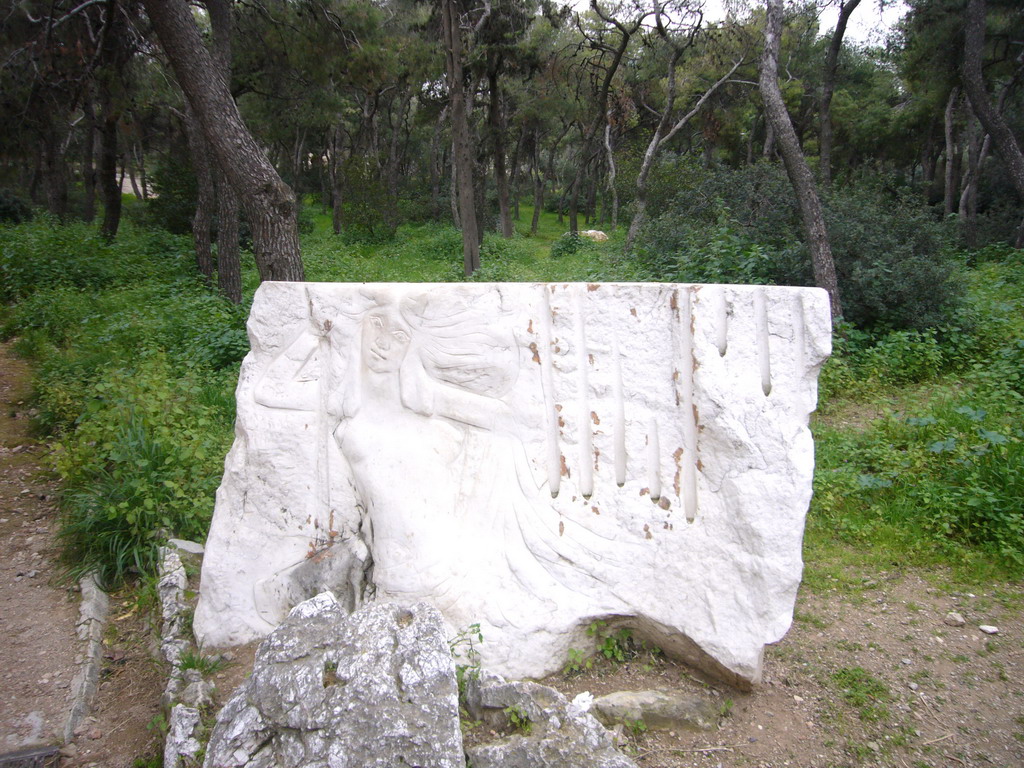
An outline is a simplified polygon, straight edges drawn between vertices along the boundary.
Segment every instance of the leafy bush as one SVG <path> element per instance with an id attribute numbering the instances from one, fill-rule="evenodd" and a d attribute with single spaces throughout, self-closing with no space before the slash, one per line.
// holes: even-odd
<path id="1" fill-rule="evenodd" d="M 185 234 L 191 232 L 198 194 L 197 182 L 186 148 L 181 146 L 178 152 L 169 152 L 160 162 L 149 176 L 154 193 L 146 202 L 147 213 L 151 224 L 175 234 Z"/>
<path id="2" fill-rule="evenodd" d="M 168 535 L 203 538 L 212 510 L 213 496 L 231 433 L 237 363 L 248 347 L 244 326 L 245 310 L 213 294 L 195 276 L 186 241 L 165 231 L 126 226 L 113 244 L 100 239 L 93 228 L 80 224 L 61 226 L 45 218 L 0 231 L 0 267 L 7 278 L 3 298 L 21 300 L 8 311 L 2 333 L 19 336 L 17 350 L 36 359 L 34 386 L 39 426 L 57 436 L 51 456 L 62 483 L 60 534 L 70 574 L 94 570 L 111 585 L 131 574 L 154 569 L 156 546 Z"/>
<path id="3" fill-rule="evenodd" d="M 30 206 L 14 193 L 5 189 L 0 189 L 0 223 L 9 223 L 16 224 L 30 220 L 33 216 L 33 212 Z"/>
<path id="4" fill-rule="evenodd" d="M 668 167 L 680 169 L 676 196 L 651 207 L 664 212 L 650 221 L 636 244 L 635 255 L 655 279 L 814 285 L 813 274 L 792 189 L 781 167 L 764 162 L 738 169 L 717 167 L 706 169 L 668 158 Z M 823 200 L 845 317 L 857 327 L 869 329 L 925 330 L 948 322 L 961 302 L 963 287 L 948 231 L 932 217 L 931 210 L 883 179 L 864 178 L 837 188 Z"/>
<path id="5" fill-rule="evenodd" d="M 552 244 L 550 253 L 551 259 L 558 259 L 575 254 L 580 250 L 583 244 L 580 235 L 575 232 L 567 232 Z"/>
<path id="6" fill-rule="evenodd" d="M 157 230 L 142 229 L 125 223 L 117 241 L 108 243 L 91 224 L 73 223 L 61 226 L 49 216 L 41 216 L 33 220 L 5 230 L 0 235 L 0 301 L 9 302 L 23 298 L 40 289 L 61 286 L 84 288 L 99 288 L 128 283 L 138 279 L 141 274 L 164 279 L 184 276 L 192 270 L 188 244 L 182 239 Z"/>
<path id="7" fill-rule="evenodd" d="M 201 385 L 195 376 L 176 377 L 163 355 L 155 354 L 126 369 L 109 369 L 89 387 L 90 399 L 72 431 L 54 445 L 52 461 L 63 486 L 61 498 L 63 555 L 72 577 L 94 571 L 108 584 L 119 584 L 130 572 L 151 572 L 155 569 L 157 545 L 169 535 L 203 539 L 212 513 L 212 501 L 230 434 L 222 414 L 195 401 Z"/>
<path id="8" fill-rule="evenodd" d="M 635 252 L 640 261 L 645 264 L 661 279 L 673 281 L 707 283 L 768 284 L 774 283 L 774 268 L 772 255 L 768 249 L 749 240 L 736 223 L 728 220 L 725 216 L 714 226 L 696 225 L 684 220 L 663 216 L 651 224 L 638 244 Z"/>

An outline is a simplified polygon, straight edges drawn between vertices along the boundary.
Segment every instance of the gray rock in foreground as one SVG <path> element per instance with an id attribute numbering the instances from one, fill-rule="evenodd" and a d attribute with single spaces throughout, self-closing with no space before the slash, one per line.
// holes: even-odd
<path id="1" fill-rule="evenodd" d="M 589 702 L 582 702 L 580 696 L 571 703 L 555 689 L 532 682 L 507 682 L 499 676 L 483 671 L 480 676 L 467 682 L 466 696 L 471 715 L 493 725 L 506 724 L 512 711 L 520 721 L 528 720 L 528 732 L 516 734 L 497 742 L 466 749 L 470 764 L 475 768 L 616 768 L 636 768 L 636 764 L 615 748 L 613 735 L 586 711 Z"/>
<path id="2" fill-rule="evenodd" d="M 593 703 L 594 714 L 606 725 L 621 723 L 628 726 L 639 721 L 648 729 L 663 729 L 684 728 L 711 729 L 717 724 L 719 711 L 710 699 L 677 691 L 621 691 L 596 698 Z"/>
<path id="3" fill-rule="evenodd" d="M 465 765 L 459 719 L 455 671 L 439 612 L 423 603 L 405 609 L 389 604 L 372 604 L 348 616 L 329 592 L 295 606 L 284 623 L 259 646 L 251 678 L 238 690 L 219 715 L 207 749 L 205 768 L 268 768 L 275 766 L 299 768 L 363 768 L 405 765 L 426 768 L 461 768 Z"/>

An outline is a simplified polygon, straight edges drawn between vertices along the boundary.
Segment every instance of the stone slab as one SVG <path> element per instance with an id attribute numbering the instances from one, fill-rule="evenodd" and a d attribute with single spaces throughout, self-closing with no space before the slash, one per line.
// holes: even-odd
<path id="1" fill-rule="evenodd" d="M 538 677 L 561 668 L 570 648 L 587 648 L 591 622 L 623 623 L 670 653 L 744 688 L 759 679 L 763 647 L 788 630 L 802 567 L 801 543 L 813 472 L 813 444 L 807 420 L 816 403 L 818 370 L 830 352 L 830 321 L 825 291 L 782 287 L 661 284 L 330 284 L 264 283 L 256 294 L 248 327 L 252 350 L 243 362 L 237 393 L 236 431 L 206 548 L 195 628 L 207 646 L 242 644 L 272 631 L 295 604 L 328 587 L 349 610 L 371 599 L 436 605 L 454 632 L 479 623 L 483 666 L 509 677 Z"/>

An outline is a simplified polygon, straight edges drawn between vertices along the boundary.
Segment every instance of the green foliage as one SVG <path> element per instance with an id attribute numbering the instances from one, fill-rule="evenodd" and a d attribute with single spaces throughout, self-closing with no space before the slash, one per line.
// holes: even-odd
<path id="1" fill-rule="evenodd" d="M 645 722 L 641 717 L 634 720 L 628 719 L 624 721 L 624 725 L 633 738 L 637 738 L 647 732 L 648 728 Z"/>
<path id="2" fill-rule="evenodd" d="M 568 659 L 563 669 L 563 674 L 568 677 L 578 675 L 591 670 L 593 667 L 593 659 L 580 649 L 570 648 L 568 652 Z"/>
<path id="3" fill-rule="evenodd" d="M 89 388 L 92 395 L 74 427 L 53 446 L 53 465 L 62 482 L 60 538 L 64 546 L 63 555 L 72 577 L 95 570 L 107 584 L 118 584 L 131 572 L 151 572 L 156 566 L 156 548 L 169 535 L 202 540 L 212 514 L 212 502 L 228 441 L 222 415 L 196 401 L 201 386 L 194 376 L 174 377 L 164 356 L 157 354 L 141 360 L 133 369 L 110 369 Z"/>
<path id="4" fill-rule="evenodd" d="M 527 736 L 532 730 L 532 722 L 524 708 L 518 705 L 511 705 L 503 710 L 508 720 L 510 726 L 515 730 Z"/>
<path id="5" fill-rule="evenodd" d="M 728 217 L 728 212 L 723 210 L 718 222 L 711 226 L 674 217 L 662 216 L 652 222 L 637 245 L 636 256 L 660 279 L 682 282 L 754 284 L 771 284 L 774 280 L 773 256 L 767 248 L 750 240 L 737 223 Z"/>
<path id="6" fill-rule="evenodd" d="M 886 704 L 893 697 L 885 683 L 872 675 L 861 667 L 844 667 L 831 674 L 831 679 L 840 689 L 843 700 L 851 706 L 857 709 L 860 719 L 869 722 L 876 722 L 886 719 L 889 714 Z"/>
<path id="7" fill-rule="evenodd" d="M 342 229 L 343 240 L 348 243 L 385 243 L 394 236 L 398 222 L 395 215 L 396 203 L 389 195 L 384 184 L 369 163 L 360 162 L 353 158 L 344 168 L 344 189 L 342 193 L 343 224 Z"/>
<path id="8" fill-rule="evenodd" d="M 42 216 L 37 219 L 0 231 L 0 301 L 9 302 L 23 299 L 40 289 L 62 287 L 87 288 L 103 288 L 134 282 L 141 273 L 161 280 L 187 275 L 190 264 L 187 241 L 157 230 L 142 229 L 125 224 L 117 241 L 109 244 L 92 225 L 76 223 L 60 226 L 49 216 Z"/>
<path id="9" fill-rule="evenodd" d="M 148 178 L 155 194 L 146 201 L 146 214 L 150 223 L 175 234 L 186 234 L 191 232 L 193 218 L 195 214 L 198 194 L 196 178 L 189 159 L 189 154 L 186 147 L 180 146 L 177 152 L 168 152 L 154 169 Z"/>
<path id="10" fill-rule="evenodd" d="M 568 232 L 551 245 L 551 259 L 557 259 L 577 253 L 581 248 L 583 244 L 582 239 L 578 233 L 572 232 Z"/>
<path id="11" fill-rule="evenodd" d="M 154 571 L 157 545 L 169 535 L 204 538 L 233 418 L 233 391 L 237 362 L 248 347 L 243 329 L 244 311 L 211 294 L 193 277 L 182 239 L 164 232 L 125 225 L 114 244 L 100 239 L 93 228 L 80 224 L 60 226 L 44 218 L 0 231 L 0 267 L 6 267 L 8 299 L 22 298 L 9 312 L 3 327 L 4 336 L 19 335 L 17 350 L 36 360 L 34 387 L 38 426 L 56 436 L 50 458 L 63 486 L 61 498 L 63 555 L 71 576 L 94 569 L 111 586 L 130 575 Z"/>
<path id="12" fill-rule="evenodd" d="M 197 670 L 203 677 L 208 677 L 222 670 L 225 666 L 224 660 L 218 656 L 207 656 L 196 650 L 189 648 L 181 653 L 179 668 L 182 672 L 192 669 Z"/>
<path id="13" fill-rule="evenodd" d="M 6 189 L 0 189 L 0 224 L 18 224 L 22 222 L 30 220 L 33 216 L 33 212 L 30 206 L 14 193 Z"/>
<path id="14" fill-rule="evenodd" d="M 813 274 L 791 186 L 780 166 L 764 163 L 733 169 L 721 167 L 704 168 L 669 158 L 666 165 L 680 174 L 676 195 L 651 208 L 663 211 L 646 226 L 637 241 L 634 256 L 656 280 L 795 285 L 814 285 Z M 890 180 L 865 177 L 838 186 L 823 202 L 846 320 L 863 329 L 926 330 L 949 322 L 960 305 L 963 291 L 960 266 L 953 254 L 948 230 L 934 219 L 930 210 Z"/>
<path id="15" fill-rule="evenodd" d="M 963 293 L 960 264 L 953 258 L 951 233 L 935 220 L 930 210 L 910 194 L 871 178 L 859 182 L 837 186 L 827 201 L 827 223 L 846 319 L 861 328 L 925 329 L 938 326 L 948 321 L 960 303 Z"/>
<path id="16" fill-rule="evenodd" d="M 464 695 L 467 680 L 474 680 L 478 678 L 481 670 L 481 656 L 477 645 L 483 642 L 483 637 L 479 623 L 475 623 L 459 631 L 455 637 L 449 640 L 450 653 L 454 659 L 464 659 L 465 663 L 456 663 L 456 676 L 460 697 Z"/>
<path id="17" fill-rule="evenodd" d="M 607 622 L 602 620 L 595 620 L 587 627 L 586 634 L 596 640 L 598 652 L 613 663 L 621 663 L 634 658 L 638 655 L 639 645 L 634 641 L 631 629 L 625 628 L 609 631 Z"/>

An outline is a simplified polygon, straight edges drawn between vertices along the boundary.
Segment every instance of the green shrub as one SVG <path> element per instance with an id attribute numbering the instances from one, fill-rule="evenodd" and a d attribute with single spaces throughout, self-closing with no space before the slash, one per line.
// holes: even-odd
<path id="1" fill-rule="evenodd" d="M 654 221 L 646 230 L 635 251 L 637 258 L 662 279 L 683 282 L 708 283 L 768 284 L 774 283 L 773 254 L 766 248 L 751 241 L 734 221 L 730 221 L 724 214 L 715 225 L 698 225 L 675 217 L 663 216 Z"/>
<path id="2" fill-rule="evenodd" d="M 582 247 L 582 240 L 579 234 L 575 232 L 567 232 L 552 244 L 550 253 L 551 259 L 558 259 L 576 254 Z"/>
<path id="3" fill-rule="evenodd" d="M 179 146 L 179 152 L 170 152 L 164 156 L 148 177 L 155 193 L 146 201 L 146 211 L 150 222 L 154 225 L 175 234 L 186 234 L 191 232 L 193 218 L 195 214 L 198 195 L 197 183 L 186 146 Z"/>
<path id="4" fill-rule="evenodd" d="M 33 212 L 30 206 L 13 192 L 5 189 L 0 189 L 0 223 L 5 223 L 16 224 L 30 220 L 33 216 Z"/>
<path id="5" fill-rule="evenodd" d="M 648 222 L 636 244 L 635 255 L 655 279 L 791 285 L 814 285 L 813 273 L 792 188 L 781 167 L 767 162 L 735 169 L 721 167 L 703 168 L 666 158 L 667 167 L 680 168 L 681 181 L 676 184 L 676 196 L 651 206 L 663 212 Z M 949 322 L 963 298 L 962 272 L 953 252 L 950 232 L 932 216 L 930 209 L 885 179 L 866 177 L 835 188 L 823 201 L 845 319 L 864 329 L 924 330 Z"/>
<path id="6" fill-rule="evenodd" d="M 190 249 L 185 240 L 162 231 L 136 227 L 126 222 L 114 243 L 107 242 L 93 225 L 82 223 L 59 224 L 50 216 L 41 216 L 31 221 L 0 231 L 0 301 L 9 302 L 25 298 L 37 290 L 62 286 L 81 288 L 102 288 L 134 282 L 144 275 L 149 278 L 168 279 L 185 276 L 192 272 Z"/>
<path id="7" fill-rule="evenodd" d="M 144 358 L 128 369 L 110 369 L 89 387 L 90 399 L 74 427 L 53 448 L 53 465 L 62 482 L 60 538 L 64 546 L 63 555 L 72 577 L 94 570 L 109 585 L 117 585 L 132 572 L 153 572 L 157 547 L 167 536 L 203 539 L 212 513 L 213 496 L 231 433 L 223 415 L 197 402 L 195 396 L 203 387 L 195 376 L 176 377 L 166 359 L 158 354 Z"/>

